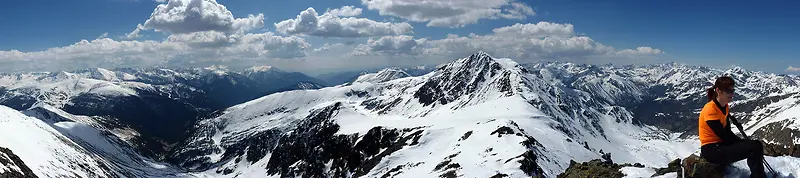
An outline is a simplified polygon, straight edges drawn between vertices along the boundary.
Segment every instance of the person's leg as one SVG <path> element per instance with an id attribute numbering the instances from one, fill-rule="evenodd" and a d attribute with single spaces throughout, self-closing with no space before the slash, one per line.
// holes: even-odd
<path id="1" fill-rule="evenodd" d="M 701 156 L 708 161 L 712 163 L 725 165 L 742 160 L 747 159 L 750 154 L 746 154 L 748 150 L 745 144 L 724 145 L 718 144 L 709 144 L 701 147 Z"/>
<path id="2" fill-rule="evenodd" d="M 751 177 L 767 177 L 764 171 L 763 162 L 763 146 L 760 141 L 752 140 L 744 140 L 728 146 L 719 146 L 720 150 L 728 159 L 727 161 L 730 163 L 746 159 L 751 172 Z"/>
<path id="3" fill-rule="evenodd" d="M 760 141 L 752 140 L 746 140 L 751 142 L 751 147 L 752 149 L 747 159 L 748 165 L 748 166 L 751 170 L 751 177 L 755 177 L 752 175 L 758 175 L 758 177 L 766 177 L 766 175 L 764 169 L 763 145 Z"/>
<path id="4" fill-rule="evenodd" d="M 722 150 L 720 145 L 713 143 L 712 144 L 704 145 L 701 148 L 701 157 L 702 157 L 707 161 L 716 164 L 723 164 L 721 165 L 729 164 L 734 161 L 729 161 L 730 159 Z"/>

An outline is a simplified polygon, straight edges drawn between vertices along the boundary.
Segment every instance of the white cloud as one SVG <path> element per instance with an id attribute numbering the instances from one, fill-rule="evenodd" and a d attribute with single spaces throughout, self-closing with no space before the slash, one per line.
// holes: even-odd
<path id="1" fill-rule="evenodd" d="M 663 51 L 659 49 L 655 49 L 650 47 L 639 47 L 636 49 L 626 49 L 619 51 L 617 51 L 618 54 L 625 55 L 652 55 L 661 54 L 664 52 Z"/>
<path id="2" fill-rule="evenodd" d="M 245 65 L 254 61 L 277 60 L 281 58 L 292 58 L 305 57 L 310 46 L 304 39 L 294 36 L 285 37 L 277 36 L 270 32 L 259 34 L 234 35 L 226 36 L 219 32 L 208 31 L 188 34 L 173 34 L 166 40 L 161 42 L 153 41 L 118 41 L 107 38 L 103 38 L 90 41 L 84 40 L 69 46 L 52 48 L 43 51 L 29 52 L 21 52 L 16 50 L 6 51 L 0 51 L 0 71 L 6 72 L 23 71 L 39 71 L 70 70 L 94 67 L 105 67 L 109 68 L 124 67 L 172 66 L 180 67 L 201 66 L 207 66 L 213 64 L 220 64 L 232 66 L 239 65 Z"/>
<path id="3" fill-rule="evenodd" d="M 244 18 L 234 18 L 231 12 L 225 6 L 218 3 L 214 0 L 171 0 L 166 4 L 159 4 L 149 18 L 144 24 L 139 26 L 132 32 L 126 35 L 130 38 L 135 38 L 141 30 L 149 30 L 162 31 L 174 34 L 178 34 L 205 31 L 213 31 L 222 32 L 227 34 L 247 32 L 252 29 L 262 27 L 264 18 L 263 14 L 253 15 L 251 14 Z"/>
<path id="4" fill-rule="evenodd" d="M 384 67 L 390 65 L 405 65 L 412 66 L 445 62 L 482 50 L 498 57 L 510 57 L 522 61 L 532 59 L 583 59 L 599 57 L 631 57 L 664 54 L 661 50 L 648 47 L 618 50 L 577 34 L 572 24 L 541 22 L 533 24 L 517 24 L 493 29 L 489 34 L 449 35 L 443 39 L 433 40 L 425 38 L 417 39 L 411 36 L 413 28 L 409 23 L 379 22 L 365 18 L 355 18 L 362 14 L 363 9 L 349 6 L 328 10 L 320 16 L 312 7 L 303 11 L 295 18 L 275 23 L 276 32 L 252 33 L 253 29 L 263 26 L 263 15 L 234 18 L 226 8 L 213 0 L 172 0 L 167 3 L 158 5 L 149 19 L 124 36 L 131 39 L 143 36 L 143 32 L 149 30 L 166 32 L 168 36 L 164 41 L 140 40 L 115 40 L 103 35 L 94 40 L 84 40 L 69 46 L 51 48 L 43 51 L 23 52 L 16 50 L 0 51 L 0 72 L 70 70 L 94 67 L 147 67 L 151 66 L 184 67 L 203 67 L 213 65 L 225 65 L 233 68 L 267 64 L 298 71 L 315 72 L 359 68 Z M 443 26 L 456 27 L 474 23 L 481 19 L 503 18 L 510 19 L 523 19 L 535 12 L 526 5 L 515 1 L 501 0 L 479 1 L 475 0 L 453 1 L 434 0 L 416 1 L 401 1 L 376 0 L 364 3 L 383 14 L 394 13 L 399 17 L 413 21 L 428 22 L 428 26 Z M 319 38 L 324 45 L 311 47 L 304 36 L 329 37 L 343 37 L 348 39 Z M 355 41 L 362 41 L 369 37 L 364 44 L 355 45 Z M 426 60 L 406 60 L 416 58 Z"/>
<path id="5" fill-rule="evenodd" d="M 535 15 L 535 13 L 531 7 L 519 2 L 511 2 L 511 8 L 505 9 L 503 10 L 507 12 L 508 13 L 502 13 L 497 16 L 508 19 L 514 19 L 523 20 L 529 15 Z"/>
<path id="6" fill-rule="evenodd" d="M 784 71 L 789 72 L 800 72 L 800 67 L 796 67 L 790 66 Z"/>
<path id="7" fill-rule="evenodd" d="M 332 9 L 327 11 L 329 12 L 325 12 L 331 15 L 339 16 L 343 17 L 358 16 L 362 14 L 362 9 L 360 8 L 356 8 L 353 6 L 344 6 L 338 9 Z"/>
<path id="8" fill-rule="evenodd" d="M 125 34 L 125 37 L 128 39 L 134 39 L 142 36 L 139 34 L 144 27 L 140 24 L 137 24 L 137 28 L 135 28 L 132 32 Z"/>
<path id="9" fill-rule="evenodd" d="M 108 32 L 106 32 L 104 33 L 96 38 L 96 39 L 107 38 L 108 36 Z"/>
<path id="10" fill-rule="evenodd" d="M 370 38 L 366 44 L 362 44 L 356 47 L 351 54 L 354 55 L 382 54 L 395 55 L 413 55 L 418 54 L 421 50 L 421 46 L 425 43 L 427 39 L 415 39 L 411 36 L 403 35 L 398 36 L 385 36 L 378 39 Z"/>
<path id="11" fill-rule="evenodd" d="M 465 56 L 480 50 L 486 51 L 498 57 L 511 57 L 518 60 L 579 60 L 592 59 L 600 57 L 612 58 L 619 57 L 633 58 L 663 54 L 662 50 L 649 47 L 639 47 L 635 49 L 627 49 L 619 50 L 595 41 L 589 37 L 576 35 L 572 25 L 547 22 L 541 22 L 534 24 L 517 24 L 493 29 L 493 33 L 485 35 L 471 34 L 467 36 L 449 35 L 445 38 L 436 40 L 414 39 L 409 36 L 389 36 L 378 39 L 372 39 L 353 50 L 352 54 L 359 55 L 404 54 L 411 55 L 440 56 L 454 58 Z"/>
<path id="12" fill-rule="evenodd" d="M 186 44 L 193 47 L 220 47 L 232 45 L 236 40 L 227 36 L 223 32 L 209 31 L 205 31 L 203 32 L 197 32 L 186 34 L 175 34 L 168 36 L 167 41 L 174 42 L 178 42 Z"/>
<path id="13" fill-rule="evenodd" d="M 514 36 L 516 37 L 520 36 L 529 37 L 536 37 L 536 38 L 552 36 L 563 37 L 567 37 L 575 35 L 574 29 L 572 24 L 562 24 L 547 22 L 542 21 L 535 24 L 520 24 L 518 23 L 514 25 L 493 29 L 493 32 L 498 35 Z"/>
<path id="14" fill-rule="evenodd" d="M 302 38 L 295 36 L 284 37 L 275 35 L 271 32 L 268 32 L 260 34 L 249 34 L 245 35 L 240 38 L 241 44 L 229 48 L 228 52 L 232 54 L 243 53 L 249 53 L 252 55 L 256 54 L 259 56 L 264 56 L 280 58 L 290 58 L 303 57 L 307 55 L 307 51 L 311 46 Z"/>
<path id="15" fill-rule="evenodd" d="M 445 39 L 439 40 L 431 40 L 429 43 L 431 47 L 425 50 L 429 54 L 452 56 L 461 56 L 473 53 L 478 50 L 483 50 L 498 56 L 512 57 L 526 59 L 583 59 L 590 56 L 607 54 L 614 51 L 613 47 L 606 46 L 598 43 L 588 37 L 583 36 L 561 37 L 550 36 L 541 38 L 522 36 L 514 36 L 490 34 L 491 35 L 473 35 L 467 37 L 451 36 Z"/>
<path id="16" fill-rule="evenodd" d="M 412 31 L 411 25 L 405 22 L 401 23 L 379 22 L 364 18 L 347 17 L 342 18 L 329 12 L 319 16 L 314 8 L 309 8 L 300 13 L 295 19 L 290 19 L 275 23 L 276 31 L 286 34 L 299 34 L 323 37 L 367 37 L 393 35 L 399 35 L 409 33 Z M 340 16 L 343 11 L 337 11 Z"/>
<path id="17" fill-rule="evenodd" d="M 475 24 L 481 19 L 494 19 L 498 18 L 513 19 L 525 19 L 526 17 L 535 15 L 533 9 L 523 3 L 512 0 L 426 0 L 422 1 L 418 0 L 361 0 L 362 4 L 366 5 L 368 9 L 378 11 L 380 15 L 386 15 L 399 17 L 416 22 L 428 22 L 426 26 L 443 27 L 462 27 L 469 24 Z"/>
<path id="18" fill-rule="evenodd" d="M 346 44 L 340 43 L 336 43 L 332 44 L 328 43 L 326 43 L 321 47 L 313 49 L 313 52 L 317 53 L 320 52 L 324 52 L 332 50 L 332 49 L 341 48 L 345 46 L 346 46 Z"/>
<path id="19" fill-rule="evenodd" d="M 0 71 L 25 71 L 58 70 L 67 68 L 76 69 L 94 67 L 102 65 L 106 66 L 127 67 L 143 65 L 153 65 L 161 63 L 164 59 L 168 59 L 174 56 L 182 54 L 188 47 L 182 44 L 167 42 L 145 41 L 117 41 L 107 38 L 103 38 L 90 41 L 84 40 L 69 46 L 53 48 L 42 51 L 33 52 L 5 51 L 0 51 Z"/>

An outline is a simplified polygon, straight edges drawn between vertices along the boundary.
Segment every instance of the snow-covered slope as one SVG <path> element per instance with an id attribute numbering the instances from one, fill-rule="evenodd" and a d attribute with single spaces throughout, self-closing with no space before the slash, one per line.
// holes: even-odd
<path id="1" fill-rule="evenodd" d="M 105 126 L 95 122 L 98 120 L 89 117 L 72 115 L 51 106 L 42 105 L 20 112 L 0 105 L 0 147 L 6 147 L 18 156 L 38 177 L 179 177 L 188 177 L 203 176 L 199 174 L 189 174 L 174 166 L 164 163 L 160 163 L 140 155 L 127 143 L 122 138 L 138 134 L 134 131 L 129 129 L 110 132 L 100 128 Z"/>
<path id="2" fill-rule="evenodd" d="M 800 93 L 787 94 L 761 98 L 745 101 L 737 105 L 736 109 L 740 109 L 735 114 L 743 119 L 743 126 L 747 134 L 774 144 L 780 145 L 785 148 L 796 147 L 800 144 L 800 116 Z"/>
<path id="3" fill-rule="evenodd" d="M 633 114 L 625 108 L 604 99 L 597 99 L 590 93 L 565 86 L 564 82 L 532 73 L 509 59 L 494 59 L 482 52 L 441 66 L 431 73 L 417 77 L 406 77 L 383 82 L 356 82 L 351 85 L 312 90 L 277 93 L 229 108 L 197 124 L 193 138 L 183 143 L 173 156 L 185 167 L 225 177 L 270 175 L 275 176 L 367 176 L 426 177 L 446 175 L 485 177 L 505 174 L 512 177 L 543 175 L 553 177 L 566 169 L 570 160 L 586 161 L 600 156 L 601 152 L 612 153 L 616 161 L 644 163 L 649 166 L 662 167 L 671 159 L 691 154 L 700 145 L 693 139 L 686 140 L 657 128 L 633 124 Z"/>
<path id="4" fill-rule="evenodd" d="M 39 177 L 108 177 L 114 174 L 106 162 L 91 155 L 92 154 L 63 134 L 46 123 L 38 119 L 24 115 L 20 112 L 4 106 L 0 106 L 0 146 L 8 148 L 21 158 L 22 161 Z"/>
<path id="5" fill-rule="evenodd" d="M 0 74 L 0 104 L 19 110 L 24 110 L 36 105 L 50 105 L 76 115 L 101 116 L 115 120 L 120 124 L 128 126 L 143 135 L 136 145 L 140 152 L 146 152 L 148 156 L 159 157 L 174 143 L 186 138 L 186 126 L 196 122 L 196 118 L 218 110 L 276 92 L 300 89 L 315 89 L 323 87 L 314 79 L 299 73 L 286 72 L 276 68 L 261 67 L 241 72 L 228 70 L 222 67 L 173 69 L 159 68 L 123 68 L 111 70 L 99 68 L 88 69 L 68 72 Z"/>
<path id="6" fill-rule="evenodd" d="M 98 158 L 106 162 L 112 170 L 117 170 L 118 174 L 133 177 L 159 177 L 176 176 L 183 171 L 175 167 L 164 163 L 158 163 L 158 162 L 140 155 L 132 148 L 130 140 L 140 136 L 135 130 L 128 128 L 106 128 L 106 124 L 96 122 L 102 119 L 85 116 L 78 116 L 67 113 L 51 106 L 44 105 L 32 108 L 23 112 L 24 114 L 44 121 L 84 149 L 91 153 L 91 156 Z"/>

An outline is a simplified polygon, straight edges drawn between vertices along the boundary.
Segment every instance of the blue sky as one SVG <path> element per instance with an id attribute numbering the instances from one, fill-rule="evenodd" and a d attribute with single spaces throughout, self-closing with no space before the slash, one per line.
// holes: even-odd
<path id="1" fill-rule="evenodd" d="M 519 61 L 557 60 L 584 63 L 642 64 L 674 61 L 688 64 L 724 68 L 736 65 L 752 70 L 780 73 L 796 73 L 786 69 L 790 66 L 800 67 L 800 55 L 796 52 L 800 43 L 800 13 L 796 9 L 800 3 L 792 1 L 627 1 L 556 0 L 531 1 L 491 0 L 484 3 L 487 7 L 472 9 L 461 8 L 424 10 L 432 4 L 397 6 L 397 2 L 415 2 L 406 0 L 379 0 L 382 4 L 370 4 L 358 0 L 336 1 L 319 1 L 303 0 L 289 1 L 233 0 L 203 1 L 208 4 L 221 5 L 237 19 L 247 19 L 249 15 L 263 14 L 263 20 L 256 18 L 249 19 L 264 23 L 243 28 L 225 26 L 201 27 L 219 24 L 215 22 L 197 22 L 202 25 L 181 22 L 144 24 L 151 16 L 158 5 L 168 3 L 144 0 L 84 0 L 80 1 L 0 1 L 0 25 L 0 60 L 7 68 L 0 67 L 0 71 L 45 70 L 65 70 L 86 67 L 143 67 L 155 65 L 195 66 L 210 65 L 223 65 L 243 67 L 249 65 L 271 65 L 303 72 L 325 70 L 339 70 L 396 65 L 413 65 L 445 62 L 478 49 L 485 50 L 494 56 L 509 57 Z M 359 15 L 346 15 L 334 20 L 349 18 L 370 20 L 368 27 L 358 26 L 357 36 L 317 29 L 312 31 L 294 26 L 285 26 L 281 31 L 276 23 L 293 19 L 311 6 L 321 18 L 327 9 L 336 9 L 349 5 L 360 10 Z M 528 28 L 566 30 L 557 32 L 548 31 L 509 33 L 522 36 L 513 39 L 532 39 L 570 45 L 576 40 L 590 47 L 571 48 L 567 47 L 550 49 L 545 45 L 535 47 L 524 40 L 508 43 L 508 34 L 496 33 L 492 30 L 518 24 L 529 24 Z M 502 11 L 495 14 L 474 16 L 478 21 L 456 22 L 448 21 L 443 25 L 430 25 L 438 19 L 463 19 L 467 16 L 448 17 L 449 10 L 455 13 L 467 10 L 475 11 L 488 9 Z M 194 45 L 211 41 L 195 38 L 170 42 L 171 36 L 177 39 L 182 35 L 198 34 L 209 31 L 219 32 L 214 39 L 225 39 L 225 43 L 214 43 L 201 48 Z M 260 36 L 257 43 L 242 44 L 247 35 L 266 34 L 279 42 Z M 124 49 L 125 44 L 152 50 L 139 55 Z M 137 29 L 137 24 L 145 25 L 139 37 L 129 39 L 126 35 Z M 464 41 L 444 40 L 449 33 L 457 35 Z M 661 51 L 635 51 L 639 47 L 647 47 Z M 108 41 L 93 41 L 105 33 Z M 319 52 L 326 42 L 331 50 Z M 460 52 L 458 44 L 472 47 Z M 206 53 L 219 55 L 200 60 Z M 101 47 L 105 45 L 122 45 L 123 47 Z M 38 65 L 30 65 L 31 61 L 43 62 Z M 474 7 L 466 0 L 464 7 Z M 403 15 L 415 12 L 418 17 Z M 75 53 L 82 49 L 92 49 L 82 53 Z M 517 8 L 516 4 L 522 4 L 526 8 Z M 87 39 L 87 44 L 75 44 Z M 579 37 L 590 38 L 589 43 Z M 244 51 L 253 55 L 240 55 Z M 536 24 L 543 21 L 553 24 Z M 624 49 L 634 49 L 625 54 Z M 411 29 L 403 29 L 406 23 Z"/>

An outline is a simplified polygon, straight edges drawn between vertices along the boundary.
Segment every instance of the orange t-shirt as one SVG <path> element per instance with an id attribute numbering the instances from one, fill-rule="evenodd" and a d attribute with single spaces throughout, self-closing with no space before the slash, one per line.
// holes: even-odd
<path id="1" fill-rule="evenodd" d="M 713 120 L 720 120 L 721 124 L 725 127 L 727 123 L 727 117 L 729 113 L 729 107 L 727 104 L 725 107 L 726 112 L 724 114 L 719 108 L 714 101 L 709 101 L 703 108 L 700 113 L 698 124 L 699 127 L 698 132 L 701 145 L 704 145 L 712 143 L 717 143 L 722 141 L 720 137 L 716 135 L 710 127 L 706 123 L 706 121 Z"/>

